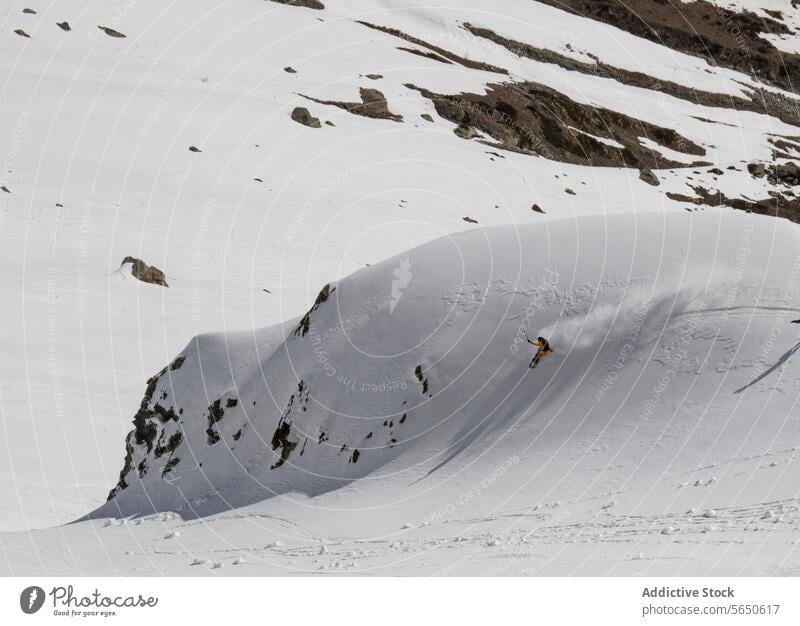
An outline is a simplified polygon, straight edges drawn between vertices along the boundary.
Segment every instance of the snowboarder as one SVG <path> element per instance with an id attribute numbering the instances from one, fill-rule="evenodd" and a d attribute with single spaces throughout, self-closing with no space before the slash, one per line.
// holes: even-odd
<path id="1" fill-rule="evenodd" d="M 543 337 L 539 336 L 535 342 L 526 337 L 527 341 L 532 345 L 537 348 L 537 351 L 529 365 L 530 370 L 531 369 L 535 368 L 541 358 L 552 351 L 549 342 Z"/>

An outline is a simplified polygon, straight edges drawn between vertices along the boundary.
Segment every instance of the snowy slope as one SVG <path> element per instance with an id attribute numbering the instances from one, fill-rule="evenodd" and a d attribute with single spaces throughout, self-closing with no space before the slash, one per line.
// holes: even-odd
<path id="1" fill-rule="evenodd" d="M 796 349 L 797 288 L 799 228 L 760 215 L 718 214 L 585 217 L 524 226 L 478 229 L 435 241 L 346 277 L 302 320 L 256 332 L 204 335 L 192 341 L 149 386 L 136 432 L 128 436 L 131 458 L 113 498 L 88 521 L 64 528 L 72 554 L 49 557 L 54 530 L 32 534 L 36 546 L 48 546 L 39 566 L 24 566 L 11 548 L 9 571 L 62 570 L 189 573 L 241 559 L 241 573 L 365 568 L 382 573 L 788 573 L 800 565 L 793 547 L 800 516 L 797 488 Z M 555 351 L 531 371 L 524 333 L 548 336 Z"/>
<path id="2" fill-rule="evenodd" d="M 523 357 L 508 351 L 497 306 L 477 316 L 463 342 L 458 332 L 485 299 L 519 307 L 521 297 L 493 279 L 535 290 L 543 268 L 525 263 L 541 238 L 530 229 L 598 232 L 564 217 L 637 215 L 636 224 L 675 218 L 753 219 L 727 213 L 778 194 L 790 204 L 798 187 L 750 175 L 746 164 L 800 157 L 795 95 L 748 75 L 539 2 L 447 2 L 437 5 L 379 0 L 331 1 L 320 11 L 260 0 L 181 0 L 169 3 L 33 1 L 0 7 L 0 150 L 3 160 L 0 200 L 0 286 L 8 303 L 0 319 L 0 413 L 4 446 L 0 446 L 0 531 L 11 531 L 65 524 L 99 507 L 118 478 L 126 435 L 148 377 L 182 353 L 187 361 L 160 379 L 152 399 L 180 403 L 187 420 L 159 425 L 162 446 L 179 429 L 198 459 L 184 458 L 160 479 L 170 455 L 135 448 L 135 461 L 149 468 L 113 501 L 128 512 L 181 508 L 187 517 L 260 501 L 270 492 L 314 494 L 313 510 L 351 497 L 372 506 L 373 492 L 350 486 L 375 482 L 382 502 L 430 495 L 425 505 L 375 519 L 377 534 L 411 511 L 436 511 L 455 491 L 409 490 L 409 473 L 419 477 L 457 450 L 445 468 L 482 448 L 485 435 L 525 418 L 527 401 L 549 397 L 551 387 L 533 384 L 490 430 L 481 413 L 452 413 L 488 380 L 519 381 Z M 588 109 L 563 123 L 569 137 L 594 137 L 616 160 L 620 146 L 641 145 L 640 162 L 597 168 L 592 160 L 513 150 L 475 124 L 466 136 L 420 89 L 441 95 L 523 94 L 525 84 L 538 84 Z M 484 226 L 520 225 L 507 247 L 499 234 L 456 235 L 446 252 L 413 252 L 443 256 L 464 248 L 472 260 L 469 276 L 421 259 L 390 317 L 375 317 L 403 266 L 404 250 L 475 227 Z M 301 379 L 306 384 L 309 442 L 323 430 L 331 441 L 291 452 L 285 465 L 273 471 L 272 435 Z M 387 430 L 378 446 L 363 445 L 369 429 L 423 400 L 413 369 L 433 367 L 429 404 L 392 448 Z M 290 335 L 323 284 L 340 286 L 317 312 L 337 375 L 329 377 L 311 340 Z M 578 262 L 594 290 L 607 252 L 581 239 L 581 261 L 557 256 L 563 282 Z M 362 89 L 379 89 L 396 121 L 359 116 L 330 103 L 357 103 Z M 585 373 L 577 364 L 582 350 L 598 351 L 593 339 L 565 353 L 558 398 L 577 416 L 581 405 L 561 393 Z M 130 254 L 164 270 L 169 288 L 139 282 L 119 263 Z M 207 446 L 209 405 L 246 392 L 253 398 L 225 411 L 216 445 Z M 353 330 L 376 354 L 353 366 L 348 326 L 336 332 L 340 297 Z M 470 478 L 457 478 L 459 497 L 497 467 L 476 460 Z M 16 572 L 28 540 L 14 533 L 1 539 Z M 321 120 L 320 129 L 302 127 L 289 115 L 299 105 Z M 780 357 L 772 343 L 767 356 L 753 351 L 750 364 L 767 365 Z M 406 301 L 427 307 L 425 320 L 402 312 Z M 514 42 L 508 47 L 468 29 L 469 24 Z M 78 555 L 75 568 L 103 568 L 102 560 Z M 655 168 L 660 186 L 641 181 L 638 168 Z M 464 238 L 481 236 L 494 245 L 477 252 Z M 794 229 L 784 220 L 764 226 L 789 237 Z M 435 329 L 432 339 L 406 353 L 405 334 L 419 342 Z M 68 527 L 77 537 L 96 532 L 93 523 Z M 45 531 L 40 540 L 59 554 L 58 536 Z M 232 454 L 233 424 L 248 423 Z M 601 350 L 613 362 L 620 347 L 616 338 Z M 615 417 L 611 405 L 595 409 L 604 424 Z M 511 471 L 536 473 L 529 463 L 512 463 Z M 784 3 L 763 1 L 758 7 L 785 10 Z M 507 265 L 486 264 L 488 250 Z M 370 381 L 372 393 L 347 390 Z M 115 29 L 126 37 L 111 37 L 98 26 Z M 522 135 L 531 130 L 503 122 Z M 638 268 L 628 281 L 638 289 Z M 545 308 L 554 317 L 560 300 Z M 570 277 L 565 293 L 579 289 Z M 675 164 L 657 169 L 660 157 Z M 539 51 L 526 57 L 523 44 Z"/>

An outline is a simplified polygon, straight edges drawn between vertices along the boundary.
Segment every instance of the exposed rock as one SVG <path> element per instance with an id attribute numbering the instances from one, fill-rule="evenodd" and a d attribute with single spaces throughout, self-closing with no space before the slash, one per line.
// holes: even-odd
<path id="1" fill-rule="evenodd" d="M 183 439 L 183 435 L 181 431 L 177 431 L 170 436 L 165 445 L 157 445 L 154 449 L 154 454 L 156 459 L 166 453 L 174 452 L 180 445 Z"/>
<path id="2" fill-rule="evenodd" d="M 353 114 L 376 119 L 387 119 L 393 121 L 400 122 L 403 120 L 402 116 L 394 114 L 389 110 L 384 94 L 380 90 L 369 88 L 360 88 L 361 103 L 324 100 L 319 99 L 308 96 L 302 96 L 307 99 L 319 104 L 336 106 Z"/>
<path id="3" fill-rule="evenodd" d="M 576 192 L 570 188 L 565 188 L 565 193 L 567 193 L 569 195 L 576 195 Z"/>
<path id="4" fill-rule="evenodd" d="M 789 162 L 780 164 L 769 165 L 759 162 L 754 162 L 747 165 L 748 172 L 755 178 L 762 178 L 766 176 L 769 182 L 774 185 L 779 184 L 787 186 L 795 186 L 800 184 L 800 167 L 790 160 Z"/>
<path id="5" fill-rule="evenodd" d="M 30 38 L 30 35 L 25 32 L 25 31 L 21 29 L 18 29 L 14 30 L 14 33 L 18 35 L 26 38 Z"/>
<path id="6" fill-rule="evenodd" d="M 467 216 L 466 216 L 462 218 L 463 220 L 464 221 L 470 223 L 477 224 L 478 222 L 477 220 Z"/>
<path id="7" fill-rule="evenodd" d="M 206 435 L 208 445 L 214 445 L 220 440 L 220 436 L 215 427 L 216 423 L 222 420 L 225 412 L 221 405 L 220 399 L 216 399 L 208 408 L 207 423 Z"/>
<path id="8" fill-rule="evenodd" d="M 779 183 L 784 185 L 795 186 L 800 182 L 800 168 L 793 162 L 786 162 L 788 163 L 778 164 L 771 168 L 768 173 L 774 180 L 774 182 Z"/>
<path id="9" fill-rule="evenodd" d="M 336 288 L 327 283 L 319 293 L 315 301 L 310 309 L 302 318 L 294 332 L 294 335 L 299 336 L 304 336 L 309 332 L 312 313 L 318 309 L 323 303 L 327 301 Z"/>
<path id="10" fill-rule="evenodd" d="M 754 200 L 742 198 L 730 198 L 720 191 L 712 191 L 699 186 L 691 187 L 696 195 L 694 197 L 667 191 L 667 197 L 673 200 L 690 203 L 701 206 L 709 206 L 714 207 L 725 206 L 748 212 L 785 218 L 800 224 L 800 200 L 789 193 L 782 194 L 775 191 L 768 192 L 769 198 Z"/>
<path id="11" fill-rule="evenodd" d="M 453 63 L 446 58 L 433 52 L 429 51 L 420 50 L 415 48 L 410 48 L 402 46 L 398 46 L 397 49 L 403 51 L 408 52 L 417 56 L 429 59 L 434 60 L 441 63 L 449 65 Z"/>
<path id="12" fill-rule="evenodd" d="M 382 92 L 376 89 L 366 88 L 360 88 L 360 95 L 364 108 L 364 115 L 371 117 L 375 117 L 397 121 L 401 121 L 403 117 L 393 114 L 389 111 L 385 96 Z"/>
<path id="13" fill-rule="evenodd" d="M 791 92 L 795 92 L 800 71 L 800 55 L 782 51 L 761 36 L 766 32 L 776 35 L 794 35 L 784 23 L 745 10 L 739 11 L 722 7 L 708 0 L 698 0 L 676 4 L 659 0 L 628 0 L 624 3 L 617 0 L 541 0 L 554 7 L 605 23 L 670 49 L 706 59 L 712 65 L 718 65 L 738 71 L 749 71 L 756 76 L 767 80 Z"/>
<path id="14" fill-rule="evenodd" d="M 379 74 L 375 74 L 373 73 L 371 74 L 366 74 L 366 78 L 373 80 L 378 80 L 383 78 L 383 75 Z"/>
<path id="15" fill-rule="evenodd" d="M 270 469 L 276 469 L 284 464 L 289 457 L 290 453 L 296 448 L 297 442 L 289 440 L 292 423 L 288 420 L 284 421 L 282 419 L 273 435 L 271 441 L 271 445 L 273 450 L 281 449 L 280 458 L 272 465 Z"/>
<path id="16" fill-rule="evenodd" d="M 489 29 L 474 26 L 468 22 L 462 26 L 473 35 L 486 39 L 502 46 L 517 56 L 532 59 L 538 62 L 554 64 L 565 69 L 593 76 L 605 77 L 619 82 L 623 84 L 673 96 L 702 106 L 759 112 L 776 117 L 789 124 L 800 125 L 800 112 L 795 101 L 764 89 L 750 88 L 752 93 L 749 98 L 705 91 L 663 79 L 655 79 L 652 75 L 610 65 L 591 55 L 594 62 L 584 62 L 548 49 L 536 47 L 526 43 L 506 38 Z M 695 118 L 708 123 L 730 125 L 722 122 L 701 118 Z"/>
<path id="17" fill-rule="evenodd" d="M 422 115 L 421 113 L 421 118 L 429 122 L 433 122 L 434 121 L 431 115 L 427 113 L 423 113 Z"/>
<path id="18" fill-rule="evenodd" d="M 422 366 L 420 363 L 415 369 L 414 373 L 416 377 L 422 386 L 422 394 L 428 394 L 429 387 L 428 378 L 424 376 Z"/>
<path id="19" fill-rule="evenodd" d="M 293 74 L 297 73 L 297 71 L 293 68 L 290 66 L 288 66 L 284 68 L 284 70 L 285 72 Z"/>
<path id="20" fill-rule="evenodd" d="M 71 27 L 69 23 L 66 21 L 62 22 L 57 22 L 57 26 L 64 31 L 67 32 L 71 31 Z"/>
<path id="21" fill-rule="evenodd" d="M 475 137 L 474 132 L 480 131 L 496 142 L 485 141 L 489 145 L 521 153 L 541 155 L 551 160 L 591 166 L 636 167 L 645 162 L 660 168 L 685 167 L 683 163 L 666 158 L 661 152 L 642 145 L 639 138 L 645 135 L 660 145 L 686 154 L 705 155 L 704 149 L 670 128 L 661 127 L 615 111 L 577 102 L 560 92 L 541 83 L 514 83 L 490 84 L 485 94 L 438 94 L 412 84 L 404 85 L 430 99 L 439 115 L 457 125 L 456 135 L 466 138 Z M 620 148 L 599 139 L 609 139 L 624 146 Z"/>
<path id="22" fill-rule="evenodd" d="M 471 127 L 462 124 L 457 127 L 453 130 L 454 134 L 463 139 L 470 139 L 477 138 L 481 137 L 480 133 L 475 131 Z"/>
<path id="23" fill-rule="evenodd" d="M 660 186 L 660 181 L 656 175 L 650 169 L 645 167 L 639 171 L 639 179 L 653 186 Z"/>
<path id="24" fill-rule="evenodd" d="M 792 159 L 800 150 L 800 137 L 780 137 L 775 136 L 771 137 L 768 137 L 768 141 L 776 148 L 773 151 L 773 159 Z"/>
<path id="25" fill-rule="evenodd" d="M 169 287 L 165 279 L 165 274 L 159 269 L 154 266 L 150 266 L 140 259 L 130 256 L 126 256 L 123 260 L 120 267 L 128 263 L 132 263 L 132 268 L 131 272 L 134 277 L 143 282 Z"/>
<path id="26" fill-rule="evenodd" d="M 175 457 L 169 460 L 165 465 L 163 469 L 161 474 L 162 478 L 167 474 L 179 463 L 180 459 Z"/>
<path id="27" fill-rule="evenodd" d="M 24 8 L 22 11 L 23 14 L 34 14 L 38 13 L 34 10 L 29 8 Z"/>
<path id="28" fill-rule="evenodd" d="M 544 214 L 546 212 L 537 204 L 533 204 L 531 208 L 534 212 L 540 213 Z"/>
<path id="29" fill-rule="evenodd" d="M 107 27 L 98 25 L 99 29 L 109 36 L 115 38 L 125 38 L 126 35 L 114 29 Z"/>
<path id="30" fill-rule="evenodd" d="M 323 3 L 318 0 L 272 0 L 272 1 L 280 4 L 289 5 L 313 9 L 320 10 L 325 8 Z"/>
<path id="31" fill-rule="evenodd" d="M 303 107 L 295 107 L 291 114 L 291 119 L 298 123 L 302 124 L 311 128 L 320 128 L 321 124 L 319 119 L 311 115 L 307 108 Z"/>
<path id="32" fill-rule="evenodd" d="M 0 190 L 1 190 L 6 193 L 11 193 L 7 186 L 3 185 L 4 186 L 0 186 Z"/>
<path id="33" fill-rule="evenodd" d="M 430 51 L 438 57 L 437 60 L 442 60 L 446 63 L 450 62 L 454 62 L 468 68 L 504 74 L 508 74 L 507 70 L 488 64 L 468 59 L 457 55 L 447 50 L 429 43 L 423 40 L 405 33 L 399 30 L 362 21 L 357 20 L 357 23 L 372 29 L 386 33 L 417 45 Z M 416 53 L 420 52 L 412 49 L 402 48 L 401 49 Z"/>
<path id="34" fill-rule="evenodd" d="M 202 152 L 202 150 L 195 146 L 191 146 L 187 149 L 192 152 L 198 153 Z"/>

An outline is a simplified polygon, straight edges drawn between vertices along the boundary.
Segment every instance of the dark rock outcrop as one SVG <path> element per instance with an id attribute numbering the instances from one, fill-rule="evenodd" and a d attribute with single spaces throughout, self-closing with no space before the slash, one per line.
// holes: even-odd
<path id="1" fill-rule="evenodd" d="M 112 28 L 98 25 L 98 28 L 104 32 L 107 35 L 114 38 L 126 38 L 126 35 Z"/>
<path id="2" fill-rule="evenodd" d="M 325 8 L 323 3 L 318 0 L 271 0 L 274 2 L 281 4 L 301 7 L 319 10 L 321 10 Z"/>
<path id="3" fill-rule="evenodd" d="M 360 92 L 361 102 L 351 102 L 324 100 L 315 98 L 308 96 L 302 96 L 307 99 L 319 104 L 335 106 L 356 115 L 377 119 L 386 119 L 397 122 L 401 122 L 403 120 L 402 116 L 394 114 L 389 110 L 385 96 L 381 91 L 371 88 L 360 88 Z"/>
<path id="4" fill-rule="evenodd" d="M 311 115 L 307 108 L 303 107 L 295 107 L 291 114 L 291 119 L 300 124 L 313 128 L 320 128 L 321 124 L 319 119 Z"/>
<path id="5" fill-rule="evenodd" d="M 670 128 L 663 127 L 611 110 L 577 102 L 560 92 L 538 82 L 489 84 L 486 93 L 439 94 L 412 84 L 404 85 L 432 101 L 438 115 L 457 125 L 455 133 L 462 138 L 472 138 L 479 132 L 488 136 L 487 144 L 510 151 L 540 155 L 551 160 L 589 166 L 635 167 L 650 166 L 658 168 L 685 167 L 685 163 L 670 160 L 659 151 L 641 144 L 640 137 L 647 137 L 661 146 L 689 155 L 705 156 L 705 149 Z"/>
<path id="6" fill-rule="evenodd" d="M 639 179 L 648 184 L 654 186 L 660 186 L 660 181 L 656 175 L 649 168 L 645 167 L 639 171 Z"/>
<path id="7" fill-rule="evenodd" d="M 315 301 L 312 306 L 302 318 L 294 332 L 294 336 L 304 336 L 310 331 L 311 316 L 323 303 L 327 301 L 330 296 L 336 289 L 329 284 L 326 284 L 319 293 Z"/>
<path id="8" fill-rule="evenodd" d="M 724 8 L 708 0 L 674 3 L 656 0 L 540 0 L 554 7 L 605 23 L 673 50 L 703 58 L 711 64 L 749 73 L 792 92 L 796 92 L 800 66 L 800 55 L 782 51 L 762 36 L 765 32 L 778 35 L 791 35 L 792 31 L 783 23 L 748 11 Z"/>

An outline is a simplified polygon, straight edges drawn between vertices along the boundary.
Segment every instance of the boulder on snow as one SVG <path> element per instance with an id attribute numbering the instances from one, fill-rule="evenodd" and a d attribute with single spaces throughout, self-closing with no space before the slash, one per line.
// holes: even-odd
<path id="1" fill-rule="evenodd" d="M 112 28 L 98 25 L 98 28 L 104 32 L 107 35 L 114 38 L 126 38 L 126 35 Z"/>
<path id="2" fill-rule="evenodd" d="M 281 4 L 296 6 L 314 9 L 321 10 L 325 8 L 323 3 L 318 0 L 271 0 L 274 2 Z"/>
<path id="3" fill-rule="evenodd" d="M 295 107 L 291 114 L 291 119 L 310 128 L 320 128 L 321 124 L 319 119 L 311 115 L 307 108 L 303 107 Z"/>
<path id="4" fill-rule="evenodd" d="M 402 121 L 402 117 L 391 112 L 388 107 L 386 98 L 383 93 L 379 90 L 371 88 L 360 88 L 360 96 L 363 104 L 364 114 L 369 117 L 384 119 L 390 119 L 394 121 Z"/>
<path id="5" fill-rule="evenodd" d="M 639 179 L 653 186 L 660 186 L 660 181 L 656 175 L 648 168 L 644 168 L 639 171 Z"/>
<path id="6" fill-rule="evenodd" d="M 56 25 L 64 31 L 67 32 L 71 31 L 71 27 L 67 20 L 63 22 L 57 22 Z"/>
<path id="7" fill-rule="evenodd" d="M 129 263 L 132 265 L 131 272 L 134 277 L 143 282 L 168 287 L 163 271 L 153 266 L 150 266 L 140 259 L 130 256 L 126 256 L 123 260 L 120 266 L 121 267 Z"/>
<path id="8" fill-rule="evenodd" d="M 748 172 L 755 178 L 761 178 L 766 176 L 769 182 L 773 184 L 781 184 L 789 186 L 794 186 L 800 184 L 800 166 L 790 160 L 789 162 L 772 165 L 768 167 L 767 164 L 760 162 L 754 162 L 747 165 Z"/>

